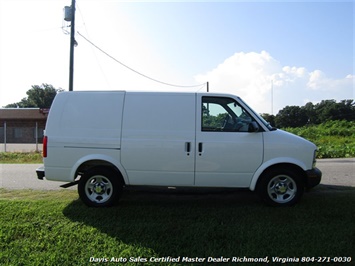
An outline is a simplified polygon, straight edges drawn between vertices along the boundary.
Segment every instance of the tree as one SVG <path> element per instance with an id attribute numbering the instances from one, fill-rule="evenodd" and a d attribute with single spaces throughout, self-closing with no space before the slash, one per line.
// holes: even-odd
<path id="1" fill-rule="evenodd" d="M 315 105 L 315 108 L 317 116 L 318 119 L 317 124 L 328 121 L 329 120 L 335 120 L 337 105 L 336 101 L 333 99 L 331 100 L 323 100 L 319 103 Z"/>
<path id="2" fill-rule="evenodd" d="M 28 97 L 24 98 L 19 102 L 11 104 L 4 106 L 7 108 L 17 108 L 15 107 L 26 108 L 34 107 L 43 108 L 50 108 L 56 94 L 64 90 L 60 89 L 55 89 L 52 85 L 43 83 L 42 85 L 33 85 L 31 89 L 26 92 L 26 93 Z"/>
<path id="3" fill-rule="evenodd" d="M 308 121 L 308 117 L 306 113 L 306 110 L 298 106 L 286 106 L 286 107 L 279 111 L 275 118 L 275 123 L 277 127 L 285 128 L 286 127 L 300 127 L 306 125 Z"/>
<path id="4" fill-rule="evenodd" d="M 320 104 L 315 105 L 315 110 L 320 123 L 330 120 L 346 120 L 351 121 L 355 120 L 355 104 L 354 100 L 342 100 L 342 101 L 338 103 L 334 100 L 324 100 L 319 103 Z"/>
<path id="5" fill-rule="evenodd" d="M 304 109 L 306 114 L 308 118 L 308 122 L 311 124 L 318 124 L 319 122 L 319 121 L 315 107 L 315 105 L 311 102 L 309 102 L 304 106 L 300 108 Z"/>
<path id="6" fill-rule="evenodd" d="M 305 105 L 301 107 L 295 106 L 287 106 L 283 109 L 279 111 L 275 118 L 275 123 L 277 127 L 298 127 L 303 126 L 307 124 L 320 124 L 330 120 L 340 120 L 355 121 L 355 103 L 353 99 L 343 100 L 339 102 L 333 100 L 323 100 L 319 103 L 314 105 L 314 104 L 310 102 Z M 264 118 L 268 115 L 263 114 Z"/>
<path id="7" fill-rule="evenodd" d="M 338 104 L 338 108 L 340 115 L 341 116 L 336 119 L 344 119 L 350 121 L 354 121 L 355 119 L 355 103 L 353 99 L 346 99 L 348 100 L 343 100 L 339 103 Z"/>

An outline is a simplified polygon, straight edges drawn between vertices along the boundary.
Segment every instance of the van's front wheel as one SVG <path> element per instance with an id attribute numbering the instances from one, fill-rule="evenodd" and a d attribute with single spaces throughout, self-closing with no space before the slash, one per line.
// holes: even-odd
<path id="1" fill-rule="evenodd" d="M 114 205 L 117 200 L 122 192 L 123 186 L 121 181 L 120 183 L 120 179 L 115 172 L 106 168 L 98 167 L 87 171 L 81 178 L 78 185 L 78 192 L 81 199 L 87 206 L 94 207 L 106 207 Z"/>
<path id="2" fill-rule="evenodd" d="M 299 201 L 303 194 L 304 190 L 304 184 L 301 177 L 298 173 L 291 170 L 285 169 L 273 169 L 267 172 L 262 175 L 257 187 L 257 192 L 266 203 L 270 205 L 277 206 L 291 206 L 295 204 Z"/>

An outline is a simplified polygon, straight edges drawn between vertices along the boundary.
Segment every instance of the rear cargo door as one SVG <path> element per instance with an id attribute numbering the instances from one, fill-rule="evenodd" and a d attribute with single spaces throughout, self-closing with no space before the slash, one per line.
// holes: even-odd
<path id="1" fill-rule="evenodd" d="M 194 184 L 194 171 L 195 143 L 196 95 L 189 93 L 141 93 L 127 92 L 125 97 L 124 112 L 122 131 L 121 156 L 121 162 L 127 173 L 131 185 L 186 186 L 190 186 Z"/>

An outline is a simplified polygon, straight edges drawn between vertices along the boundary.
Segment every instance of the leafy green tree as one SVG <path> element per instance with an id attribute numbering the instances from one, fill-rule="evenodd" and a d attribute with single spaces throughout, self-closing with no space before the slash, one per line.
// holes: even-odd
<path id="1" fill-rule="evenodd" d="M 355 101 L 352 99 L 346 99 L 348 100 L 343 100 L 339 103 L 338 104 L 339 113 L 341 114 L 339 119 L 343 120 L 344 119 L 350 121 L 355 121 Z"/>
<path id="2" fill-rule="evenodd" d="M 335 112 L 334 110 L 332 116 L 332 120 L 346 120 L 350 121 L 355 120 L 355 104 L 354 100 L 353 100 L 347 99 L 349 100 L 343 100 L 336 104 Z"/>
<path id="3" fill-rule="evenodd" d="M 315 110 L 317 118 L 318 119 L 317 124 L 330 120 L 341 120 L 354 121 L 355 119 L 355 104 L 354 100 L 350 99 L 346 100 L 343 100 L 338 103 L 334 100 L 324 100 L 319 103 L 315 106 Z"/>
<path id="4" fill-rule="evenodd" d="M 308 122 L 311 124 L 318 124 L 319 122 L 319 120 L 316 111 L 315 106 L 312 102 L 308 102 L 307 104 L 302 107 L 302 109 L 304 109 L 306 114 L 308 118 Z"/>
<path id="5" fill-rule="evenodd" d="M 306 125 L 308 121 L 308 117 L 305 110 L 298 106 L 286 106 L 286 107 L 279 111 L 275 118 L 275 122 L 276 126 L 281 128 L 290 127 L 300 127 Z"/>
<path id="6" fill-rule="evenodd" d="M 24 98 L 19 102 L 7 105 L 5 107 L 9 108 L 13 107 L 14 108 L 18 107 L 23 108 L 37 107 L 40 108 L 50 108 L 51 105 L 57 93 L 63 91 L 62 89 L 55 89 L 52 85 L 43 83 L 42 85 L 33 85 L 31 89 L 26 92 L 27 96 L 27 97 Z"/>
<path id="7" fill-rule="evenodd" d="M 317 116 L 317 124 L 328 121 L 329 120 L 336 120 L 335 118 L 337 115 L 337 104 L 335 100 L 333 99 L 331 100 L 323 100 L 319 103 L 315 105 L 315 108 Z"/>
<path id="8" fill-rule="evenodd" d="M 279 111 L 275 118 L 275 123 L 277 127 L 296 127 L 303 126 L 307 124 L 321 124 L 328 121 L 335 120 L 340 120 L 355 121 L 355 103 L 353 99 L 344 100 L 337 102 L 333 99 L 331 100 L 323 100 L 319 103 L 314 105 L 314 104 L 310 102 L 305 105 L 301 107 L 295 106 L 287 106 L 283 109 Z M 265 120 L 268 120 L 267 116 Z"/>

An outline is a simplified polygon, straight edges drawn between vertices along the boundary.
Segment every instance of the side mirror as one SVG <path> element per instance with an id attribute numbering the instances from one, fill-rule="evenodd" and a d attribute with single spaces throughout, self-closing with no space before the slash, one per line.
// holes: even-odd
<path id="1" fill-rule="evenodd" d="M 248 128 L 248 132 L 258 132 L 259 130 L 259 124 L 258 126 L 257 122 L 253 121 L 251 123 L 250 121 Z"/>

